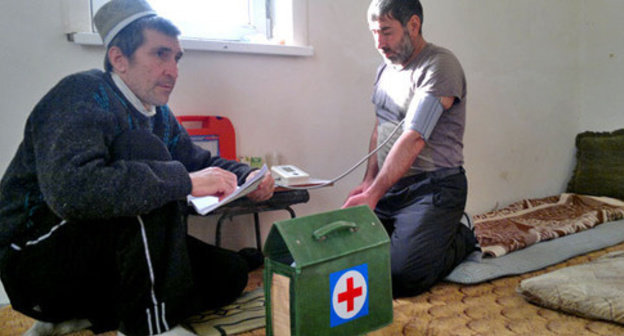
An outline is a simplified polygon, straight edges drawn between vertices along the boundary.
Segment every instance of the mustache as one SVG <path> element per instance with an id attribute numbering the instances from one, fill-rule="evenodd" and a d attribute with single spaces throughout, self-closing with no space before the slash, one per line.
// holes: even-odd
<path id="1" fill-rule="evenodd" d="M 161 86 L 174 86 L 177 80 L 171 77 L 165 77 L 167 78 L 163 78 L 158 81 L 157 84 Z"/>

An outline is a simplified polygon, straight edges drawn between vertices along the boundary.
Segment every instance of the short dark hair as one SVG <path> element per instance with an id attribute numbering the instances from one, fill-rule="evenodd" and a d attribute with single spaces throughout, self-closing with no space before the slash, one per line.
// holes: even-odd
<path id="1" fill-rule="evenodd" d="M 423 9 L 419 0 L 373 0 L 370 5 L 368 11 L 369 20 L 376 21 L 381 17 L 388 15 L 397 20 L 405 27 L 413 15 L 417 15 L 421 22 L 421 32 L 422 34 Z"/>
<path id="2" fill-rule="evenodd" d="M 155 30 L 168 36 L 177 37 L 181 34 L 180 30 L 170 21 L 160 16 L 148 16 L 139 19 L 130 24 L 119 32 L 110 43 L 105 56 L 104 65 L 106 72 L 110 72 L 114 69 L 108 58 L 108 51 L 111 47 L 115 46 L 120 49 L 124 56 L 130 58 L 134 53 L 144 42 L 144 30 L 149 29 Z"/>

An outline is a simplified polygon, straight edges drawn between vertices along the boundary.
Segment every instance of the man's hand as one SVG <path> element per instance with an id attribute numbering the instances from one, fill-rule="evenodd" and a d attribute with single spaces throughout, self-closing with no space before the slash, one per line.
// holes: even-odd
<path id="1" fill-rule="evenodd" d="M 351 198 L 351 197 L 362 193 L 369 188 L 372 183 L 372 181 L 363 181 L 361 184 L 356 187 L 348 194 L 347 199 Z"/>
<path id="2" fill-rule="evenodd" d="M 343 209 L 348 207 L 366 204 L 370 206 L 377 204 L 371 204 L 374 202 L 369 202 L 370 197 L 364 194 L 366 190 L 368 190 L 371 185 L 373 181 L 366 180 L 352 190 L 348 195 L 346 200 L 342 207 Z M 370 208 L 374 210 L 374 206 Z"/>
<path id="3" fill-rule="evenodd" d="M 366 191 L 361 191 L 355 194 L 356 190 L 354 190 L 347 199 L 343 205 L 342 209 L 355 206 L 364 205 L 368 205 L 370 209 L 374 210 L 379 200 L 379 198 Z"/>
<path id="4" fill-rule="evenodd" d="M 232 193 L 237 187 L 237 176 L 233 173 L 217 167 L 211 167 L 191 173 L 190 174 L 192 185 L 192 189 L 191 194 L 194 196 L 217 196 L 221 199 Z"/>
<path id="5" fill-rule="evenodd" d="M 275 185 L 275 181 L 270 172 L 267 172 L 260 183 L 257 189 L 247 195 L 247 197 L 253 201 L 257 202 L 266 200 L 270 199 L 273 195 Z M 249 180 L 260 172 L 257 170 L 250 173 L 246 180 Z"/>

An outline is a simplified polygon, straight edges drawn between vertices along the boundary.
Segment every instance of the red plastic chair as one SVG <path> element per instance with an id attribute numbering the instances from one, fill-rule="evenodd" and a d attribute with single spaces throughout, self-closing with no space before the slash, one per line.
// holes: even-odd
<path id="1" fill-rule="evenodd" d="M 227 117 L 215 116 L 176 116 L 177 120 L 187 131 L 193 140 L 195 142 L 201 146 L 212 151 L 216 148 L 218 153 L 213 153 L 225 159 L 232 160 L 237 160 L 236 150 L 235 131 L 232 123 Z"/>

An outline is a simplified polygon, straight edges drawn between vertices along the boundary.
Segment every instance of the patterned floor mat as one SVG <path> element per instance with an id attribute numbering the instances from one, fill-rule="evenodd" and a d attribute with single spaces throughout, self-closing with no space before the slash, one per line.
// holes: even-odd
<path id="1" fill-rule="evenodd" d="M 215 336 L 230 335 L 264 327 L 265 325 L 265 302 L 263 288 L 258 288 L 252 291 L 244 293 L 240 298 L 230 305 L 195 316 L 186 322 L 199 336 Z"/>

